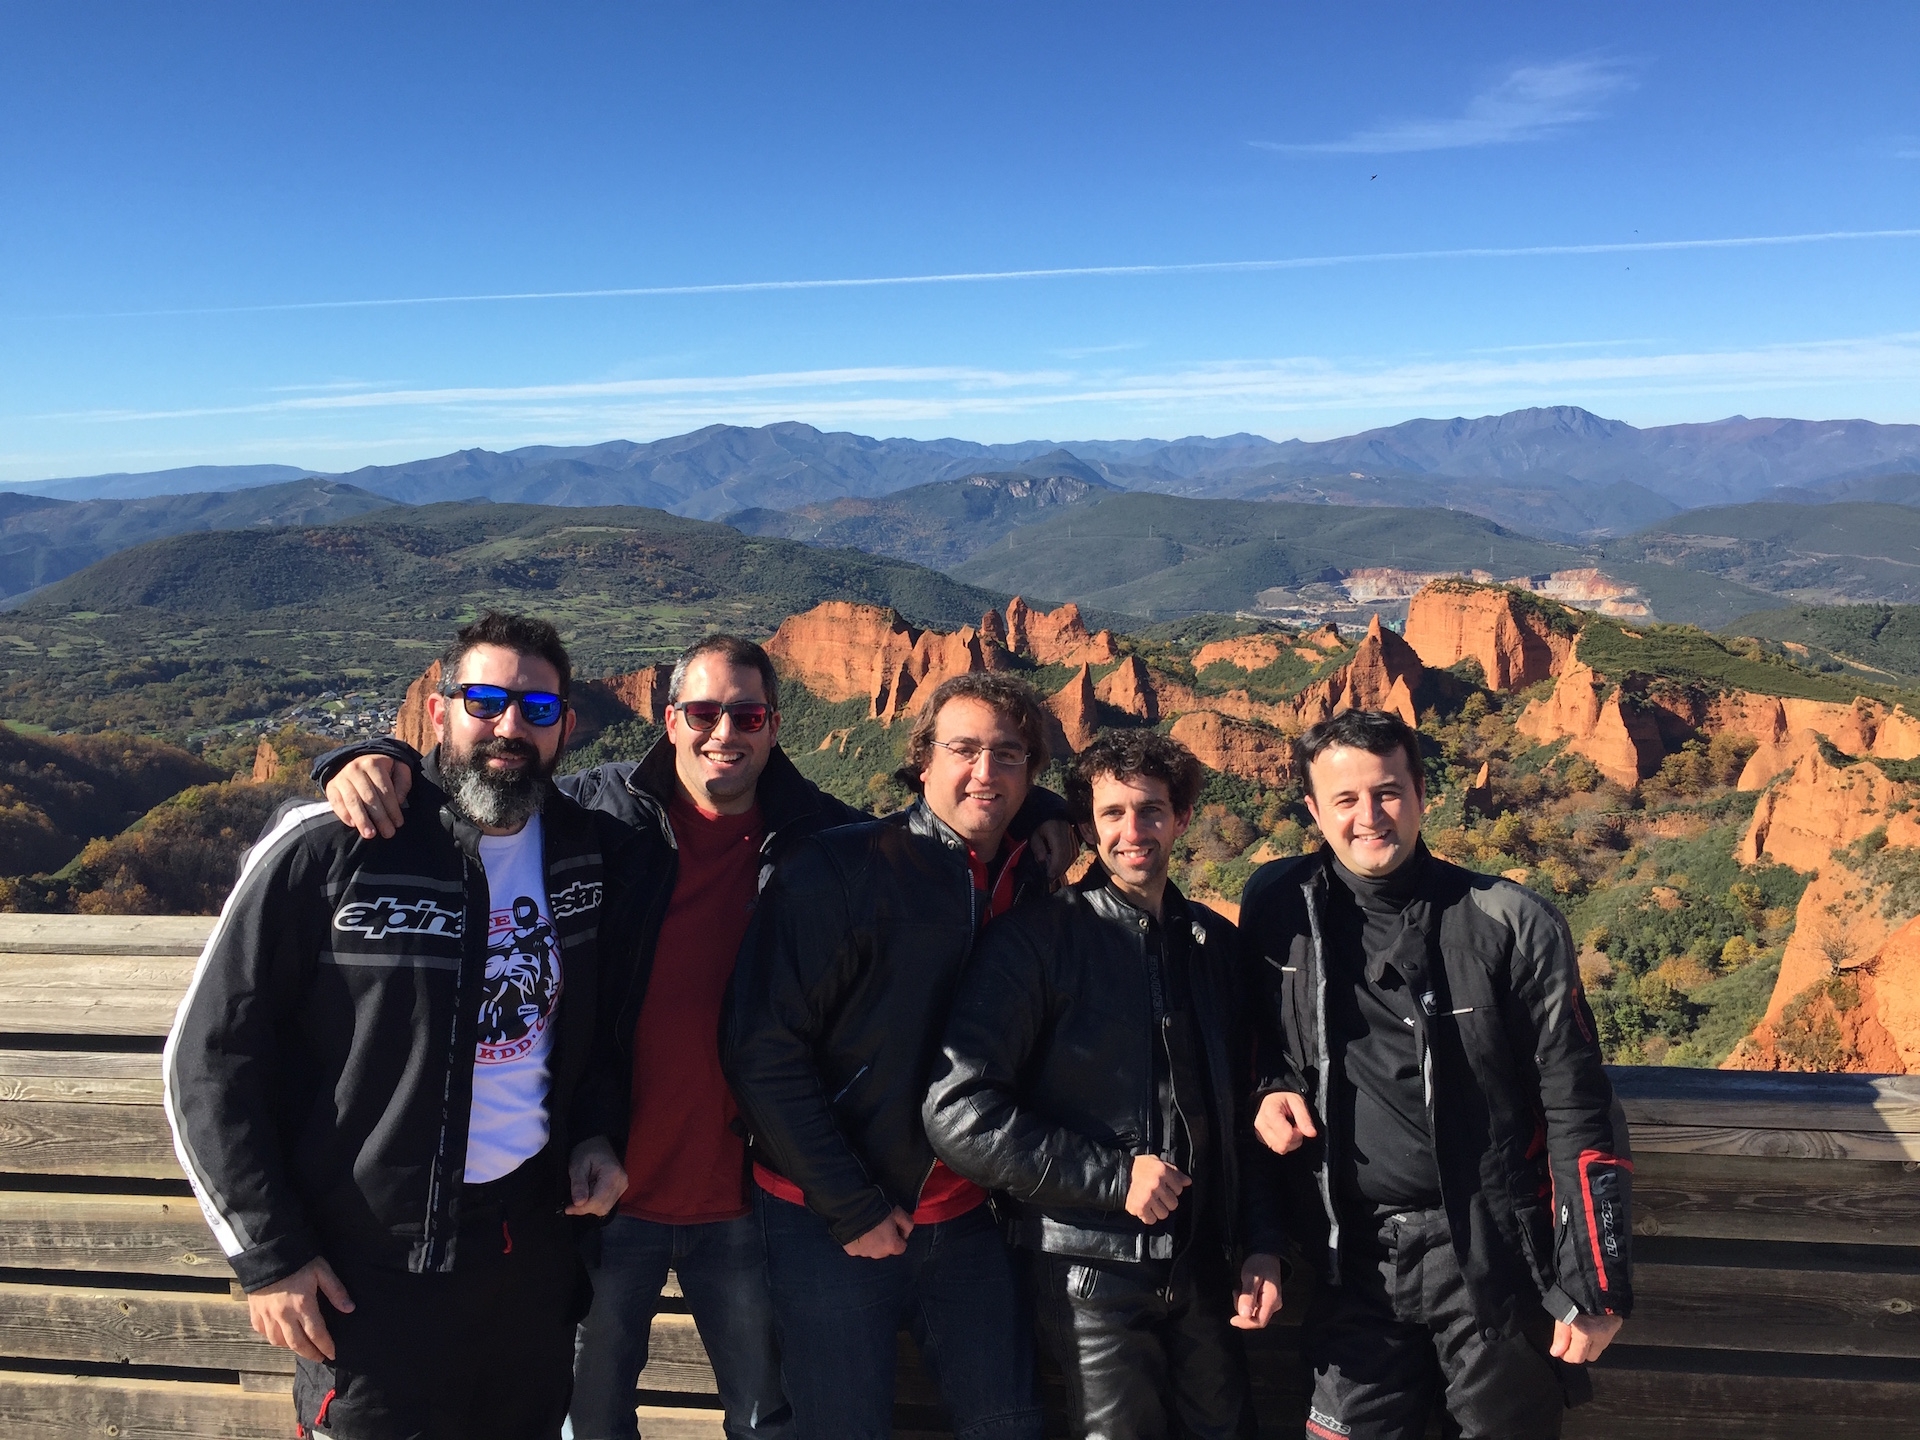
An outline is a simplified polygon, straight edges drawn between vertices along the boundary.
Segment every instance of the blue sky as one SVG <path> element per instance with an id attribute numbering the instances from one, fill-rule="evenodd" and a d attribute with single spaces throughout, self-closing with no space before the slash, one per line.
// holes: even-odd
<path id="1" fill-rule="evenodd" d="M 947 4 L 493 5 L 11 5 L 0 16 L 0 479 L 268 460 L 334 470 L 468 447 L 654 438 L 704 425 L 793 419 L 874 434 L 995 440 L 1250 432 L 1317 439 L 1405 419 L 1569 402 L 1642 425 L 1760 413 L 1920 422 L 1920 8 L 1911 4 L 1313 5 Z M 1002 278 L 782 287 L 767 282 L 882 281 L 961 274 Z"/>

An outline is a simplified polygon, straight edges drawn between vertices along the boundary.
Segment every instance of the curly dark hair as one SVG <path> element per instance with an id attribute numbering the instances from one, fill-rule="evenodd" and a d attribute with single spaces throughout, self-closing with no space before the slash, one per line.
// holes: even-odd
<path id="1" fill-rule="evenodd" d="M 451 685 L 466 654 L 477 646 L 490 645 L 546 660 L 558 673 L 558 693 L 563 697 L 569 693 L 572 673 L 570 658 L 555 625 L 540 618 L 490 610 L 457 631 L 456 638 L 441 655 L 442 688 Z"/>
<path id="2" fill-rule="evenodd" d="M 1030 782 L 1037 778 L 1051 757 L 1046 721 L 1039 696 L 1027 682 L 1001 672 L 973 672 L 950 677 L 937 685 L 921 707 L 908 738 L 905 761 L 894 777 L 916 793 L 920 788 L 920 774 L 930 762 L 937 717 L 945 705 L 955 699 L 972 699 L 988 706 L 1016 725 L 1027 751 L 1027 774 Z"/>
<path id="3" fill-rule="evenodd" d="M 1190 814 L 1205 780 L 1201 763 L 1186 746 L 1168 736 L 1148 731 L 1130 730 L 1104 734 L 1077 755 L 1067 770 L 1065 789 L 1071 817 L 1078 824 L 1092 820 L 1092 793 L 1095 780 L 1102 776 L 1123 780 L 1138 776 L 1164 781 L 1175 813 L 1182 815 Z"/>
<path id="4" fill-rule="evenodd" d="M 1424 794 L 1426 782 L 1419 734 L 1400 717 L 1385 711 L 1356 709 L 1343 712 L 1308 728 L 1295 741 L 1296 771 L 1311 789 L 1311 763 L 1327 750 L 1339 747 L 1357 749 L 1379 756 L 1391 755 L 1396 749 L 1404 752 L 1415 787 Z"/>

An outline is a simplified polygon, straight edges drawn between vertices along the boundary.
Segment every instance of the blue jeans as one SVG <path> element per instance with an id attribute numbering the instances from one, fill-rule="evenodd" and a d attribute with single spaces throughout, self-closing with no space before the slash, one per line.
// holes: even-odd
<path id="1" fill-rule="evenodd" d="M 792 1413 L 784 1395 L 760 1229 L 754 1217 L 678 1227 L 617 1214 L 601 1233 L 600 1259 L 591 1270 L 594 1291 L 591 1309 L 577 1330 L 569 1433 L 573 1440 L 635 1440 L 637 1379 L 647 1363 L 650 1329 L 670 1267 L 676 1274 L 715 1374 L 728 1440 L 793 1440 Z"/>
<path id="2" fill-rule="evenodd" d="M 829 1232 L 825 1222 L 804 1207 L 762 1194 L 755 1198 L 765 1235 L 769 1282 L 778 1323 L 787 1387 L 801 1436 L 809 1440 L 887 1440 L 892 1434 L 898 1330 L 907 1327 L 950 1412 L 955 1440 L 1040 1440 L 1044 1431 L 1034 1388 L 1034 1349 L 1030 1316 L 1002 1238 L 986 1206 L 956 1219 L 915 1228 L 902 1255 L 875 1260 L 850 1257 Z"/>

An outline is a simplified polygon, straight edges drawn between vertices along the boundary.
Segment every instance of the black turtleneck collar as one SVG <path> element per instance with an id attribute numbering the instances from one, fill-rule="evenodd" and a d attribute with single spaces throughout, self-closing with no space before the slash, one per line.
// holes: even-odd
<path id="1" fill-rule="evenodd" d="M 1423 838 L 1416 840 L 1414 851 L 1407 861 L 1383 877 L 1366 877 L 1354 873 L 1329 852 L 1330 866 L 1334 874 L 1350 892 L 1362 910 L 1377 912 L 1399 912 L 1419 894 L 1428 874 L 1431 858 Z"/>

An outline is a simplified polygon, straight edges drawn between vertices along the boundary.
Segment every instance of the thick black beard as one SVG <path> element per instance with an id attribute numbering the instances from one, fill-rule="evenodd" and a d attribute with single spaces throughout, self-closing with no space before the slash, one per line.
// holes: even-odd
<path id="1" fill-rule="evenodd" d="M 495 738 L 478 743 L 462 754 L 450 756 L 443 741 L 441 769 L 444 787 L 454 807 L 481 829 L 515 831 L 541 810 L 554 789 L 550 778 L 559 761 L 559 754 L 544 764 L 533 747 L 519 740 Z M 486 763 L 490 758 L 519 755 L 528 762 L 521 769 L 494 771 Z"/>

